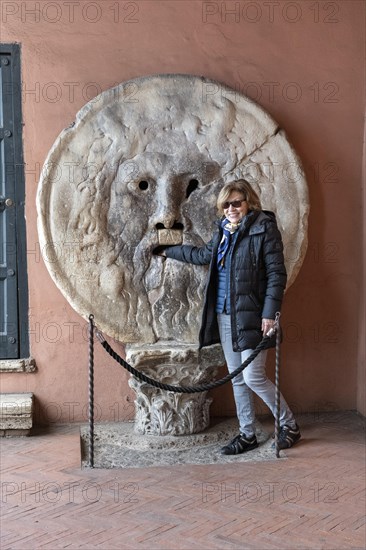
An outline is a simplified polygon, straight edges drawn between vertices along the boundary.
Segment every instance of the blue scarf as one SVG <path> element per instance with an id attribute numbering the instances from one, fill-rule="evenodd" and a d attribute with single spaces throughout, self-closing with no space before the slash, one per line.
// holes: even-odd
<path id="1" fill-rule="evenodd" d="M 221 222 L 221 226 L 223 230 L 223 236 L 219 245 L 217 256 L 217 261 L 218 269 L 220 270 L 224 269 L 225 257 L 229 249 L 231 241 L 231 236 L 236 232 L 240 225 L 240 221 L 238 224 L 233 224 L 226 218 Z"/>

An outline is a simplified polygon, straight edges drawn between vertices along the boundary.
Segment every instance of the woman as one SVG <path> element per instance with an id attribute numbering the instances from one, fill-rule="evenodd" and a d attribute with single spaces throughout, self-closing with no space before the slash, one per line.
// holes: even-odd
<path id="1" fill-rule="evenodd" d="M 280 310 L 287 277 L 284 263 L 282 239 L 273 212 L 262 211 L 259 198 L 247 181 L 241 179 L 225 185 L 218 196 L 217 207 L 222 219 L 217 230 L 209 243 L 201 247 L 187 245 L 167 247 L 156 252 L 169 258 L 200 265 L 210 264 L 199 340 L 201 348 L 221 341 L 229 372 L 233 371 L 246 360 L 268 331 L 273 327 L 276 312 Z M 255 433 L 255 417 L 252 390 L 261 398 L 275 415 L 275 386 L 266 376 L 265 365 L 267 350 L 262 350 L 243 372 L 236 376 L 232 381 L 240 432 L 234 439 L 222 448 L 222 453 L 229 455 L 241 453 L 255 449 L 258 445 Z M 292 413 L 281 394 L 279 448 L 289 448 L 300 439 L 300 432 Z M 275 336 L 269 342 L 268 347 L 275 346 Z"/>

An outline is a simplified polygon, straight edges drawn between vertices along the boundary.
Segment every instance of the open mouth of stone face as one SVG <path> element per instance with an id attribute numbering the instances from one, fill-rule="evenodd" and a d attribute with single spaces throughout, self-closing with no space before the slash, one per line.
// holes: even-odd
<path id="1" fill-rule="evenodd" d="M 173 245 L 179 245 L 183 243 L 183 229 L 158 229 L 158 239 L 159 245 L 164 245 L 168 246 Z"/>

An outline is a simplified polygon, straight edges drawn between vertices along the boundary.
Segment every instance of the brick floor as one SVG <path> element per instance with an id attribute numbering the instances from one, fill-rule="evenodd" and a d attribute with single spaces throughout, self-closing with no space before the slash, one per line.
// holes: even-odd
<path id="1" fill-rule="evenodd" d="M 35 431 L 33 437 L 1 440 L 1 550 L 75 548 L 94 549 L 231 549 L 364 549 L 366 545 L 365 462 L 364 422 L 355 412 L 299 416 L 303 438 L 294 448 L 287 451 L 287 457 L 263 462 L 249 462 L 232 465 L 186 465 L 137 469 L 93 470 L 80 468 L 80 439 L 78 425 L 61 426 Z"/>

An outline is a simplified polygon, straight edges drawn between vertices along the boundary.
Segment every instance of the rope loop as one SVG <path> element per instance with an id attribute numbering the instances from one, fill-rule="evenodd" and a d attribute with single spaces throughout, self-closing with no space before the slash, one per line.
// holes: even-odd
<path id="1" fill-rule="evenodd" d="M 163 390 L 179 393 L 197 393 L 210 390 L 220 386 L 226 383 L 242 372 L 257 356 L 261 351 L 267 348 L 273 332 L 269 335 L 264 336 L 261 341 L 250 356 L 236 369 L 231 373 L 220 379 L 212 382 L 195 386 L 176 386 L 160 382 L 142 373 L 133 367 L 117 354 L 104 338 L 100 331 L 96 331 L 96 335 L 102 346 L 105 350 L 113 359 L 134 376 L 140 380 L 153 386 Z"/>

